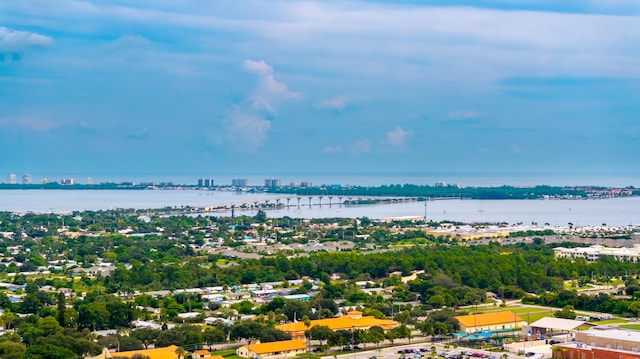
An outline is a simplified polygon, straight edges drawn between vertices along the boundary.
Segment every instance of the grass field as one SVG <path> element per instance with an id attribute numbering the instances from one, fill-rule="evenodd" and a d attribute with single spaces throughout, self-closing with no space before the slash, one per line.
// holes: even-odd
<path id="1" fill-rule="evenodd" d="M 237 356 L 236 351 L 235 349 L 225 349 L 227 350 L 223 350 L 211 352 L 211 356 L 215 356 L 219 355 L 222 356 L 226 359 L 238 359 L 241 357 Z"/>
<path id="2" fill-rule="evenodd" d="M 608 320 L 605 320 L 593 322 L 593 323 L 598 325 L 615 324 L 620 324 L 627 323 L 627 320 L 621 319 L 612 319 Z"/>
<path id="3" fill-rule="evenodd" d="M 550 310 L 547 308 L 535 308 L 516 306 L 509 306 L 505 307 L 495 306 L 488 306 L 486 307 L 479 307 L 476 309 L 470 309 L 469 312 L 476 313 L 486 313 L 500 311 L 510 311 L 518 315 L 522 319 L 530 323 L 534 322 L 544 317 L 548 317 L 553 315 L 553 312 L 560 309 L 554 308 Z"/>
<path id="4" fill-rule="evenodd" d="M 624 324 L 619 326 L 621 328 L 636 330 L 640 330 L 640 324 Z"/>

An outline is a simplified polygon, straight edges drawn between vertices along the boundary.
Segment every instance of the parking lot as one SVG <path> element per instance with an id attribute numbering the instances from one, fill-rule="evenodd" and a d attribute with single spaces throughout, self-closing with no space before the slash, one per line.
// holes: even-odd
<path id="1" fill-rule="evenodd" d="M 322 359 L 417 359 L 462 359 L 468 356 L 472 358 L 503 359 L 504 352 L 491 352 L 461 347 L 453 349 L 446 349 L 441 345 L 436 345 L 436 354 L 432 354 L 431 343 L 417 343 L 398 346 L 381 348 L 362 351 L 355 351 L 352 353 L 348 353 L 335 356 L 327 356 Z M 512 359 L 516 358 L 514 354 L 507 354 L 507 358 Z"/>

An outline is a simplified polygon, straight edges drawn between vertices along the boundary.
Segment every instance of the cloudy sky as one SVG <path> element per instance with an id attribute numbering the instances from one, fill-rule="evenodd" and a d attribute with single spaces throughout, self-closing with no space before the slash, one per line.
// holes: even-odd
<path id="1" fill-rule="evenodd" d="M 638 173 L 640 146 L 640 0 L 615 0 L 341 1 L 210 1 L 141 0 L 127 1 L 21 0 L 0 3 L 0 173 L 84 173 L 98 177 L 110 173 L 238 173 L 372 172 L 559 173 Z"/>

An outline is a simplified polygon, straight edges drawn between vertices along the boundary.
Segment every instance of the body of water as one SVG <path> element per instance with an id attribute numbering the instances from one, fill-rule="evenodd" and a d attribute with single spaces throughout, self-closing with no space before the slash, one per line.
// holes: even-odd
<path id="1" fill-rule="evenodd" d="M 447 220 L 466 222 L 505 222 L 510 224 L 535 222 L 541 225 L 548 223 L 553 226 L 565 226 L 569 223 L 579 226 L 598 226 L 604 223 L 610 226 L 640 225 L 640 197 L 589 200 L 440 200 L 427 202 L 426 209 L 427 219 L 436 221 Z M 23 212 L 51 212 L 66 213 L 74 211 L 125 208 L 141 209 L 188 206 L 204 206 L 225 203 L 249 201 L 275 197 L 275 194 L 192 190 L 2 190 L 0 194 L 0 211 Z M 406 216 L 425 216 L 425 202 L 411 202 L 392 204 L 357 206 L 341 206 L 335 203 L 329 207 L 326 196 L 322 207 L 318 206 L 317 198 L 313 199 L 311 208 L 306 196 L 298 209 L 296 199 L 291 201 L 292 207 L 266 211 L 269 217 L 319 218 L 340 217 L 356 218 L 365 216 L 373 219 Z M 255 215 L 256 211 L 236 211 L 236 215 L 240 214 Z M 219 216 L 230 216 L 230 211 L 213 214 Z"/>

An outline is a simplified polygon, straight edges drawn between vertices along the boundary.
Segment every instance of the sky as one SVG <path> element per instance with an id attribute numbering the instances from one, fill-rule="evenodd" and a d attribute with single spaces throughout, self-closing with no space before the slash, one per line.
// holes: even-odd
<path id="1" fill-rule="evenodd" d="M 558 173 L 579 175 L 640 173 L 640 0 L 632 0 L 322 1 L 204 1 L 144 0 L 129 1 L 23 0 L 0 2 L 0 181 L 9 173 L 64 177 L 77 174 L 100 178 L 116 173 L 147 174 L 184 173 L 214 177 L 219 174 L 346 173 Z"/>

